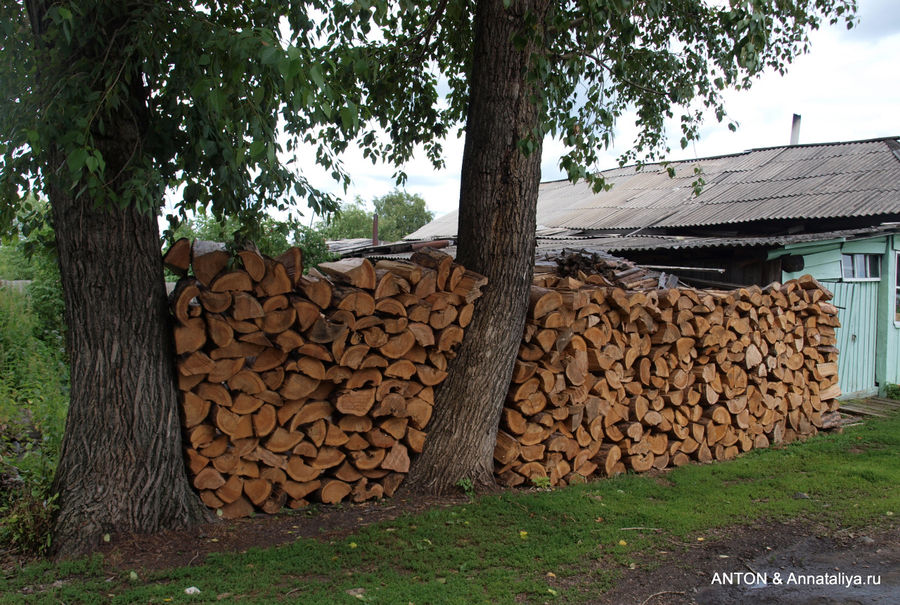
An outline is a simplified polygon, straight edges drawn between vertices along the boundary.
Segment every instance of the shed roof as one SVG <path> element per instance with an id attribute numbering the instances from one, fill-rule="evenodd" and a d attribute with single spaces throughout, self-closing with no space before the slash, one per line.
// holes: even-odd
<path id="1" fill-rule="evenodd" d="M 639 170 L 634 166 L 602 171 L 612 189 L 595 194 L 585 182 L 552 181 L 540 184 L 536 223 L 541 227 L 577 230 L 605 230 L 670 229 L 737 224 L 758 221 L 817 219 L 871 216 L 874 223 L 880 215 L 900 214 L 900 145 L 896 136 L 862 141 L 786 146 L 751 150 L 736 154 L 668 163 L 676 175 L 670 177 L 663 163 L 648 164 Z M 457 212 L 437 218 L 405 239 L 427 239 L 456 236 Z M 699 174 L 706 181 L 699 195 L 695 195 L 693 186 Z"/>

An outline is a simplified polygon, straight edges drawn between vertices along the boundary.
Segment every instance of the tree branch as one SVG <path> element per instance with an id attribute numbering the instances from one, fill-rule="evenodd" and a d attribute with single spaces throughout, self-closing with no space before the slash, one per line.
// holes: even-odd
<path id="1" fill-rule="evenodd" d="M 449 0 L 440 0 L 434 12 L 423 30 L 408 42 L 412 45 L 419 46 L 418 51 L 410 56 L 410 61 L 416 61 L 421 60 L 424 56 L 425 50 L 436 27 L 438 21 L 445 11 Z"/>
<path id="2" fill-rule="evenodd" d="M 584 53 L 581 55 L 590 60 L 610 74 L 610 75 L 628 85 L 648 93 L 668 98 L 668 94 L 664 91 L 648 87 L 633 81 L 627 78 L 623 78 L 614 74 L 612 68 L 602 59 L 592 54 Z"/>

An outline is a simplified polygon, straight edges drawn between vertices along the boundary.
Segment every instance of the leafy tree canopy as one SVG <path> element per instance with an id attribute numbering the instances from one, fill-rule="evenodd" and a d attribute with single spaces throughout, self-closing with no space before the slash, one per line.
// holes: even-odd
<path id="1" fill-rule="evenodd" d="M 60 178 L 76 191 L 107 202 L 158 211 L 165 189 L 183 186 L 183 200 L 173 219 L 205 206 L 216 216 L 241 215 L 243 224 L 257 222 L 266 207 L 286 208 L 305 199 L 316 213 L 335 209 L 335 199 L 316 191 L 301 173 L 304 165 L 316 162 L 345 184 L 350 178 L 337 156 L 352 143 L 367 157 L 400 166 L 420 147 L 435 165 L 443 165 L 441 140 L 464 119 L 467 106 L 474 4 L 470 0 L 372 1 L 123 2 L 30 0 L 31 4 L 45 4 L 47 20 L 31 25 L 20 1 L 1 0 L 0 13 L 0 226 L 8 226 L 22 193 L 46 188 L 41 152 L 58 145 Z M 852 23 L 856 0 L 798 0 L 794 2 L 583 0 L 552 4 L 517 40 L 524 47 L 530 36 L 543 38 L 531 61 L 531 77 L 539 81 L 540 124 L 520 146 L 528 153 L 547 132 L 560 138 L 569 148 L 559 162 L 570 178 L 596 180 L 590 169 L 613 137 L 616 120 L 629 108 L 636 108 L 640 135 L 621 161 L 658 157 L 666 151 L 664 119 L 680 114 L 683 147 L 696 137 L 705 111 L 725 120 L 722 92 L 728 88 L 745 88 L 764 68 L 780 71 L 808 46 L 808 32 L 824 21 Z M 125 106 L 143 145 L 130 151 L 127 174 L 110 174 L 97 142 L 111 133 L 112 114 Z M 113 39 L 94 40 L 93 31 L 113 31 Z M 32 28 L 43 33 L 42 43 L 35 44 Z M 299 169 L 289 164 L 300 151 Z"/>
<path id="2" fill-rule="evenodd" d="M 397 241 L 415 231 L 429 222 L 434 218 L 434 214 L 426 208 L 425 201 L 421 196 L 396 189 L 391 192 L 373 200 L 375 210 L 379 217 L 379 229 L 380 239 L 387 241 Z"/>
<path id="3" fill-rule="evenodd" d="M 682 148 L 698 137 L 701 121 L 709 113 L 721 122 L 727 118 L 722 96 L 725 89 L 746 89 L 764 69 L 784 73 L 789 63 L 809 48 L 808 33 L 824 22 L 853 24 L 857 0 L 799 0 L 792 2 L 734 0 L 715 2 L 707 0 L 581 0 L 570 2 L 536 2 L 541 8 L 526 15 L 527 28 L 514 40 L 521 49 L 538 40 L 530 60 L 530 78 L 537 83 L 534 101 L 540 109 L 539 125 L 518 145 L 527 154 L 537 149 L 537 142 L 550 133 L 568 147 L 559 162 L 571 180 L 588 179 L 598 190 L 603 184 L 594 171 L 601 149 L 611 146 L 617 120 L 629 109 L 636 109 L 639 134 L 633 147 L 620 158 L 620 163 L 660 159 L 668 151 L 665 119 L 679 116 Z M 401 2 L 339 3 L 322 23 L 334 45 L 334 55 L 367 67 L 347 75 L 363 93 L 368 110 L 389 133 L 391 142 L 364 148 L 392 160 L 403 159 L 410 143 L 424 143 L 427 156 L 440 163 L 438 141 L 465 118 L 470 93 L 468 89 L 475 4 L 465 0 L 436 0 L 426 3 Z M 510 11 L 524 3 L 504 0 Z M 440 103 L 438 90 L 450 90 Z"/>
<path id="4" fill-rule="evenodd" d="M 102 203 L 159 212 L 165 190 L 182 188 L 182 200 L 171 220 L 187 220 L 190 212 L 207 207 L 215 217 L 240 216 L 242 225 L 258 223 L 268 207 L 286 210 L 305 200 L 316 213 L 336 209 L 335 198 L 315 190 L 302 174 L 302 167 L 317 163 L 346 185 L 350 179 L 337 157 L 351 141 L 364 135 L 361 129 L 371 116 L 359 90 L 348 88 L 347 72 L 363 75 L 370 68 L 333 55 L 325 26 L 312 15 L 330 12 L 330 1 L 213 1 L 131 2 L 28 0 L 1 0 L 0 11 L 0 229 L 10 225 L 24 193 L 48 191 L 47 160 L 53 162 L 52 178 L 65 188 Z M 122 127 L 137 132 L 140 143 L 125 151 L 124 168 L 107 169 L 113 159 L 103 155 L 101 142 L 117 137 Z M 370 139 L 365 139 L 371 156 L 385 153 Z M 360 6 L 351 10 L 368 14 L 371 10 Z"/>
<path id="5" fill-rule="evenodd" d="M 434 215 L 426 207 L 424 199 L 419 195 L 396 189 L 387 194 L 373 199 L 374 213 L 378 215 L 379 239 L 383 241 L 397 241 L 431 221 Z M 358 196 L 354 202 L 343 204 L 340 209 L 328 218 L 325 222 L 317 224 L 317 228 L 328 239 L 362 238 L 371 237 L 372 231 L 373 214 Z"/>
<path id="6" fill-rule="evenodd" d="M 316 228 L 327 240 L 333 240 L 355 238 L 371 238 L 373 217 L 371 212 L 366 207 L 361 198 L 357 197 L 355 201 L 342 204 L 338 210 L 328 217 L 326 221 L 317 223 Z"/>

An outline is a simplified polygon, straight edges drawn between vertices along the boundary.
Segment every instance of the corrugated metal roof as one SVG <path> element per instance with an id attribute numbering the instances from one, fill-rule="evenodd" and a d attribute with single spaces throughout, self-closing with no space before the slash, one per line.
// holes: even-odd
<path id="1" fill-rule="evenodd" d="M 677 177 L 669 178 L 663 165 L 647 165 L 639 172 L 632 166 L 602 172 L 613 189 L 594 194 L 585 183 L 572 184 L 564 181 L 543 183 L 540 190 L 537 213 L 539 226 L 573 229 L 611 229 L 680 228 L 721 225 L 780 219 L 816 219 L 900 214 L 900 161 L 897 137 L 872 140 L 756 149 L 732 155 L 670 163 Z M 456 236 L 456 212 L 440 218 L 412 234 L 406 239 L 427 239 Z M 698 197 L 693 195 L 694 167 L 699 167 L 706 184 Z"/>
<path id="2" fill-rule="evenodd" d="M 770 247 L 822 241 L 863 239 L 898 231 L 900 224 L 887 224 L 878 226 L 813 233 L 806 233 L 757 237 L 738 236 L 728 237 L 676 236 L 668 235 L 604 235 L 594 236 L 562 229 L 538 229 L 535 252 L 536 258 L 545 258 L 566 251 L 582 251 L 610 258 L 628 251 L 669 250 L 725 248 Z M 390 251 L 390 244 L 358 252 L 373 259 L 390 258 L 410 258 L 412 250 Z M 452 243 L 440 250 L 456 257 L 457 246 Z"/>
<path id="3" fill-rule="evenodd" d="M 623 252 L 630 250 L 639 250 L 721 248 L 754 247 L 759 246 L 770 247 L 801 243 L 842 239 L 848 240 L 876 236 L 896 230 L 898 226 L 894 225 L 811 233 L 757 237 L 707 237 L 652 235 L 602 236 L 575 236 L 551 238 L 538 238 L 538 248 L 548 249 L 553 248 L 584 249 L 588 251 Z"/>

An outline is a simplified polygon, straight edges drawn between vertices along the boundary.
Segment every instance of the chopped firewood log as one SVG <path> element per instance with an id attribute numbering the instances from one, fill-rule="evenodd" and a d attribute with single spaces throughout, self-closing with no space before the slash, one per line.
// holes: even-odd
<path id="1" fill-rule="evenodd" d="M 238 252 L 238 255 L 241 259 L 244 269 L 254 282 L 260 282 L 265 276 L 266 268 L 263 257 L 255 250 L 243 250 Z"/>
<path id="2" fill-rule="evenodd" d="M 165 267 L 182 277 L 186 276 L 191 262 L 191 241 L 187 238 L 181 238 L 176 240 L 163 256 L 163 262 Z"/>
<path id="3" fill-rule="evenodd" d="M 374 267 L 368 259 L 360 258 L 348 258 L 337 261 L 322 263 L 318 265 L 319 270 L 326 274 L 336 278 L 358 288 L 367 289 L 375 289 L 376 283 Z"/>
<path id="4" fill-rule="evenodd" d="M 191 268 L 196 279 L 203 285 L 208 287 L 212 282 L 216 276 L 226 268 L 230 260 L 230 256 L 226 250 L 224 244 L 200 240 L 196 240 L 193 244 L 192 248 L 191 263 Z"/>

